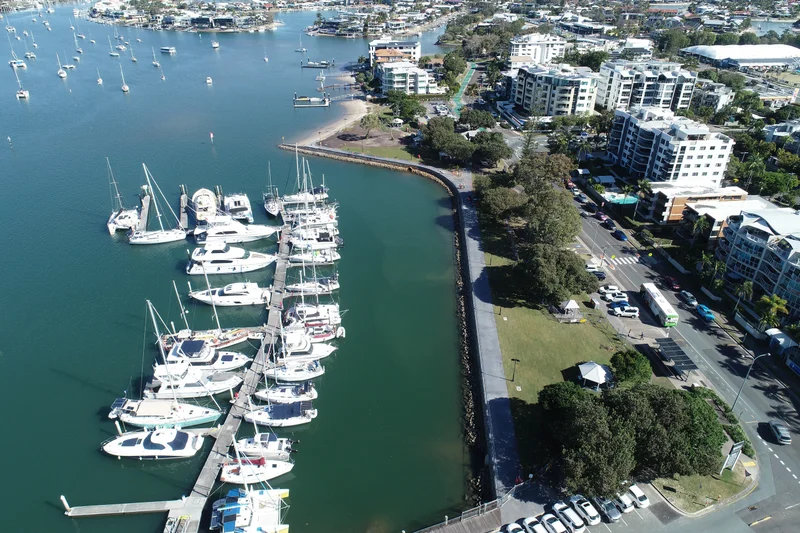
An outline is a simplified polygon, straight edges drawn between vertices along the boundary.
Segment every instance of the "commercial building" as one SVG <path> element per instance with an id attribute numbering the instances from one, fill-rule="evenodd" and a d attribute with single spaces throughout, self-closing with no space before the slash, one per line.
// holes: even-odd
<path id="1" fill-rule="evenodd" d="M 533 66 L 520 68 L 512 84 L 511 98 L 517 109 L 526 114 L 540 116 L 558 116 L 589 113 L 594 109 L 597 85 L 597 75 L 585 67 L 570 67 L 566 65 L 560 65 L 556 67 Z"/>
<path id="2" fill-rule="evenodd" d="M 718 45 L 710 46 L 702 45 L 685 48 L 681 50 L 681 54 L 696 57 L 702 61 L 716 66 L 727 67 L 762 69 L 772 67 L 785 67 L 797 64 L 800 60 L 800 49 L 784 44 L 761 44 L 757 45 Z"/>
<path id="3" fill-rule="evenodd" d="M 743 194 L 744 199 L 735 199 L 734 195 L 729 195 L 719 199 L 694 198 L 684 204 L 683 219 L 691 225 L 697 218 L 704 217 L 710 223 L 705 236 L 708 240 L 707 248 L 711 249 L 715 247 L 727 223 L 729 217 L 738 215 L 742 212 L 751 212 L 768 210 L 781 209 L 763 197 L 752 195 L 748 196 L 743 190 L 739 189 Z M 730 190 L 739 188 L 726 188 Z"/>
<path id="4" fill-rule="evenodd" d="M 376 70 L 376 76 L 380 80 L 382 93 L 385 95 L 388 91 L 395 90 L 401 91 L 410 95 L 443 94 L 447 91 L 443 88 L 439 88 L 431 74 L 424 70 L 417 67 L 416 63 L 404 62 L 388 62 L 378 64 Z"/>
<path id="5" fill-rule="evenodd" d="M 727 225 L 723 230 L 716 252 L 716 257 L 727 265 L 726 280 L 733 283 L 749 280 L 754 284 L 754 300 L 761 294 L 775 294 L 786 300 L 790 318 L 800 317 L 800 213 L 786 207 L 748 212 L 744 211 L 727 219 Z"/>
<path id="6" fill-rule="evenodd" d="M 711 132 L 708 126 L 686 118 L 676 116 L 672 111 L 658 108 L 644 107 L 631 112 L 617 110 L 609 136 L 608 153 L 612 161 L 629 170 L 633 176 L 647 179 L 653 182 L 670 182 L 685 186 L 719 187 L 730 157 L 734 142 L 731 138 L 721 133 Z"/>
<path id="7" fill-rule="evenodd" d="M 421 43 L 418 41 L 406 41 L 394 40 L 390 38 L 381 38 L 369 42 L 369 57 L 370 65 L 374 66 L 376 57 L 375 55 L 378 50 L 396 50 L 402 53 L 408 62 L 418 63 L 421 57 Z"/>
<path id="8" fill-rule="evenodd" d="M 533 33 L 514 37 L 510 43 L 509 55 L 512 62 L 525 62 L 544 64 L 550 63 L 555 59 L 563 56 L 564 54 L 567 41 L 562 37 L 550 34 Z"/>
<path id="9" fill-rule="evenodd" d="M 700 107 L 712 107 L 716 113 L 726 106 L 732 104 L 735 97 L 735 91 L 729 87 L 721 83 L 712 82 L 707 80 L 698 80 L 695 86 L 693 97 Z"/>
<path id="10" fill-rule="evenodd" d="M 689 108 L 697 76 L 692 72 L 682 69 L 680 63 L 655 61 L 646 61 L 640 62 L 621 60 L 603 62 L 600 68 L 597 96 L 597 105 L 609 110 L 626 110 L 635 107 L 654 107 L 675 110 Z"/>

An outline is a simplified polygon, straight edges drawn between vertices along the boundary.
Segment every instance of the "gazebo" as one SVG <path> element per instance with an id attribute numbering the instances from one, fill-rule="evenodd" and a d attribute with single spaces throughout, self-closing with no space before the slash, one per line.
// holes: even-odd
<path id="1" fill-rule="evenodd" d="M 592 361 L 578 365 L 579 373 L 585 387 L 587 385 L 587 381 L 593 383 L 595 390 L 599 390 L 600 387 L 605 384 L 613 381 L 613 374 L 610 368 Z"/>
<path id="2" fill-rule="evenodd" d="M 574 300 L 570 300 L 561 303 L 556 310 L 555 306 L 551 307 L 551 311 L 560 322 L 575 323 L 583 321 L 583 316 L 580 310 L 579 304 Z"/>

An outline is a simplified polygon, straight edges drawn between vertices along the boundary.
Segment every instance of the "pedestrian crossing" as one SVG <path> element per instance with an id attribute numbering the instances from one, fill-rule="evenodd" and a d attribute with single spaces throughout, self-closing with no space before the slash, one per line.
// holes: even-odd
<path id="1" fill-rule="evenodd" d="M 625 257 L 608 258 L 604 259 L 609 263 L 616 265 L 636 264 L 640 262 L 640 258 L 633 256 L 623 256 Z"/>

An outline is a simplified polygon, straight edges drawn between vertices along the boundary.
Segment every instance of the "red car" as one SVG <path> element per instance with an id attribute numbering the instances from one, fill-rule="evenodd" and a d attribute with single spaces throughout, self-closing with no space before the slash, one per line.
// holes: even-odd
<path id="1" fill-rule="evenodd" d="M 608 219 L 607 215 L 599 211 L 595 214 L 595 218 L 603 222 Z"/>
<path id="2" fill-rule="evenodd" d="M 667 287 L 674 291 L 678 291 L 682 289 L 679 283 L 675 278 L 667 276 L 668 277 L 664 277 L 664 282 Z"/>

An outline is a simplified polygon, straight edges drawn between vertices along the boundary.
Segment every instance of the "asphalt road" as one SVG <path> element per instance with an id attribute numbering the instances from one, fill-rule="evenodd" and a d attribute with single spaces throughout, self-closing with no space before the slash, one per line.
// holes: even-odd
<path id="1" fill-rule="evenodd" d="M 770 374 L 760 363 L 756 363 L 743 389 L 735 409 L 756 450 L 760 469 L 759 486 L 750 496 L 723 510 L 709 515 L 719 521 L 720 526 L 696 531 L 733 531 L 741 526 L 760 532 L 800 532 L 800 418 L 797 413 L 800 404 L 799 391 L 792 391 Z M 688 276 L 682 279 L 672 267 L 658 257 L 637 258 L 638 251 L 630 244 L 618 240 L 593 217 L 583 219 L 582 240 L 596 258 L 603 256 L 604 270 L 610 275 L 605 282 L 617 284 L 631 296 L 631 303 L 641 309 L 641 321 L 655 327 L 654 318 L 638 294 L 639 287 L 646 282 L 655 282 L 680 316 L 679 324 L 669 332 L 662 329 L 662 336 L 669 335 L 684 346 L 688 354 L 714 388 L 732 405 L 751 361 L 751 354 L 746 353 L 716 323 L 708 324 L 661 282 L 662 275 L 672 275 L 691 286 L 686 287 L 703 303 L 714 309 L 713 302 L 706 300 Z M 767 420 L 781 418 L 793 434 L 793 444 L 786 446 L 776 444 L 766 425 Z M 709 525 L 704 518 L 685 523 L 691 532 L 700 523 Z"/>

